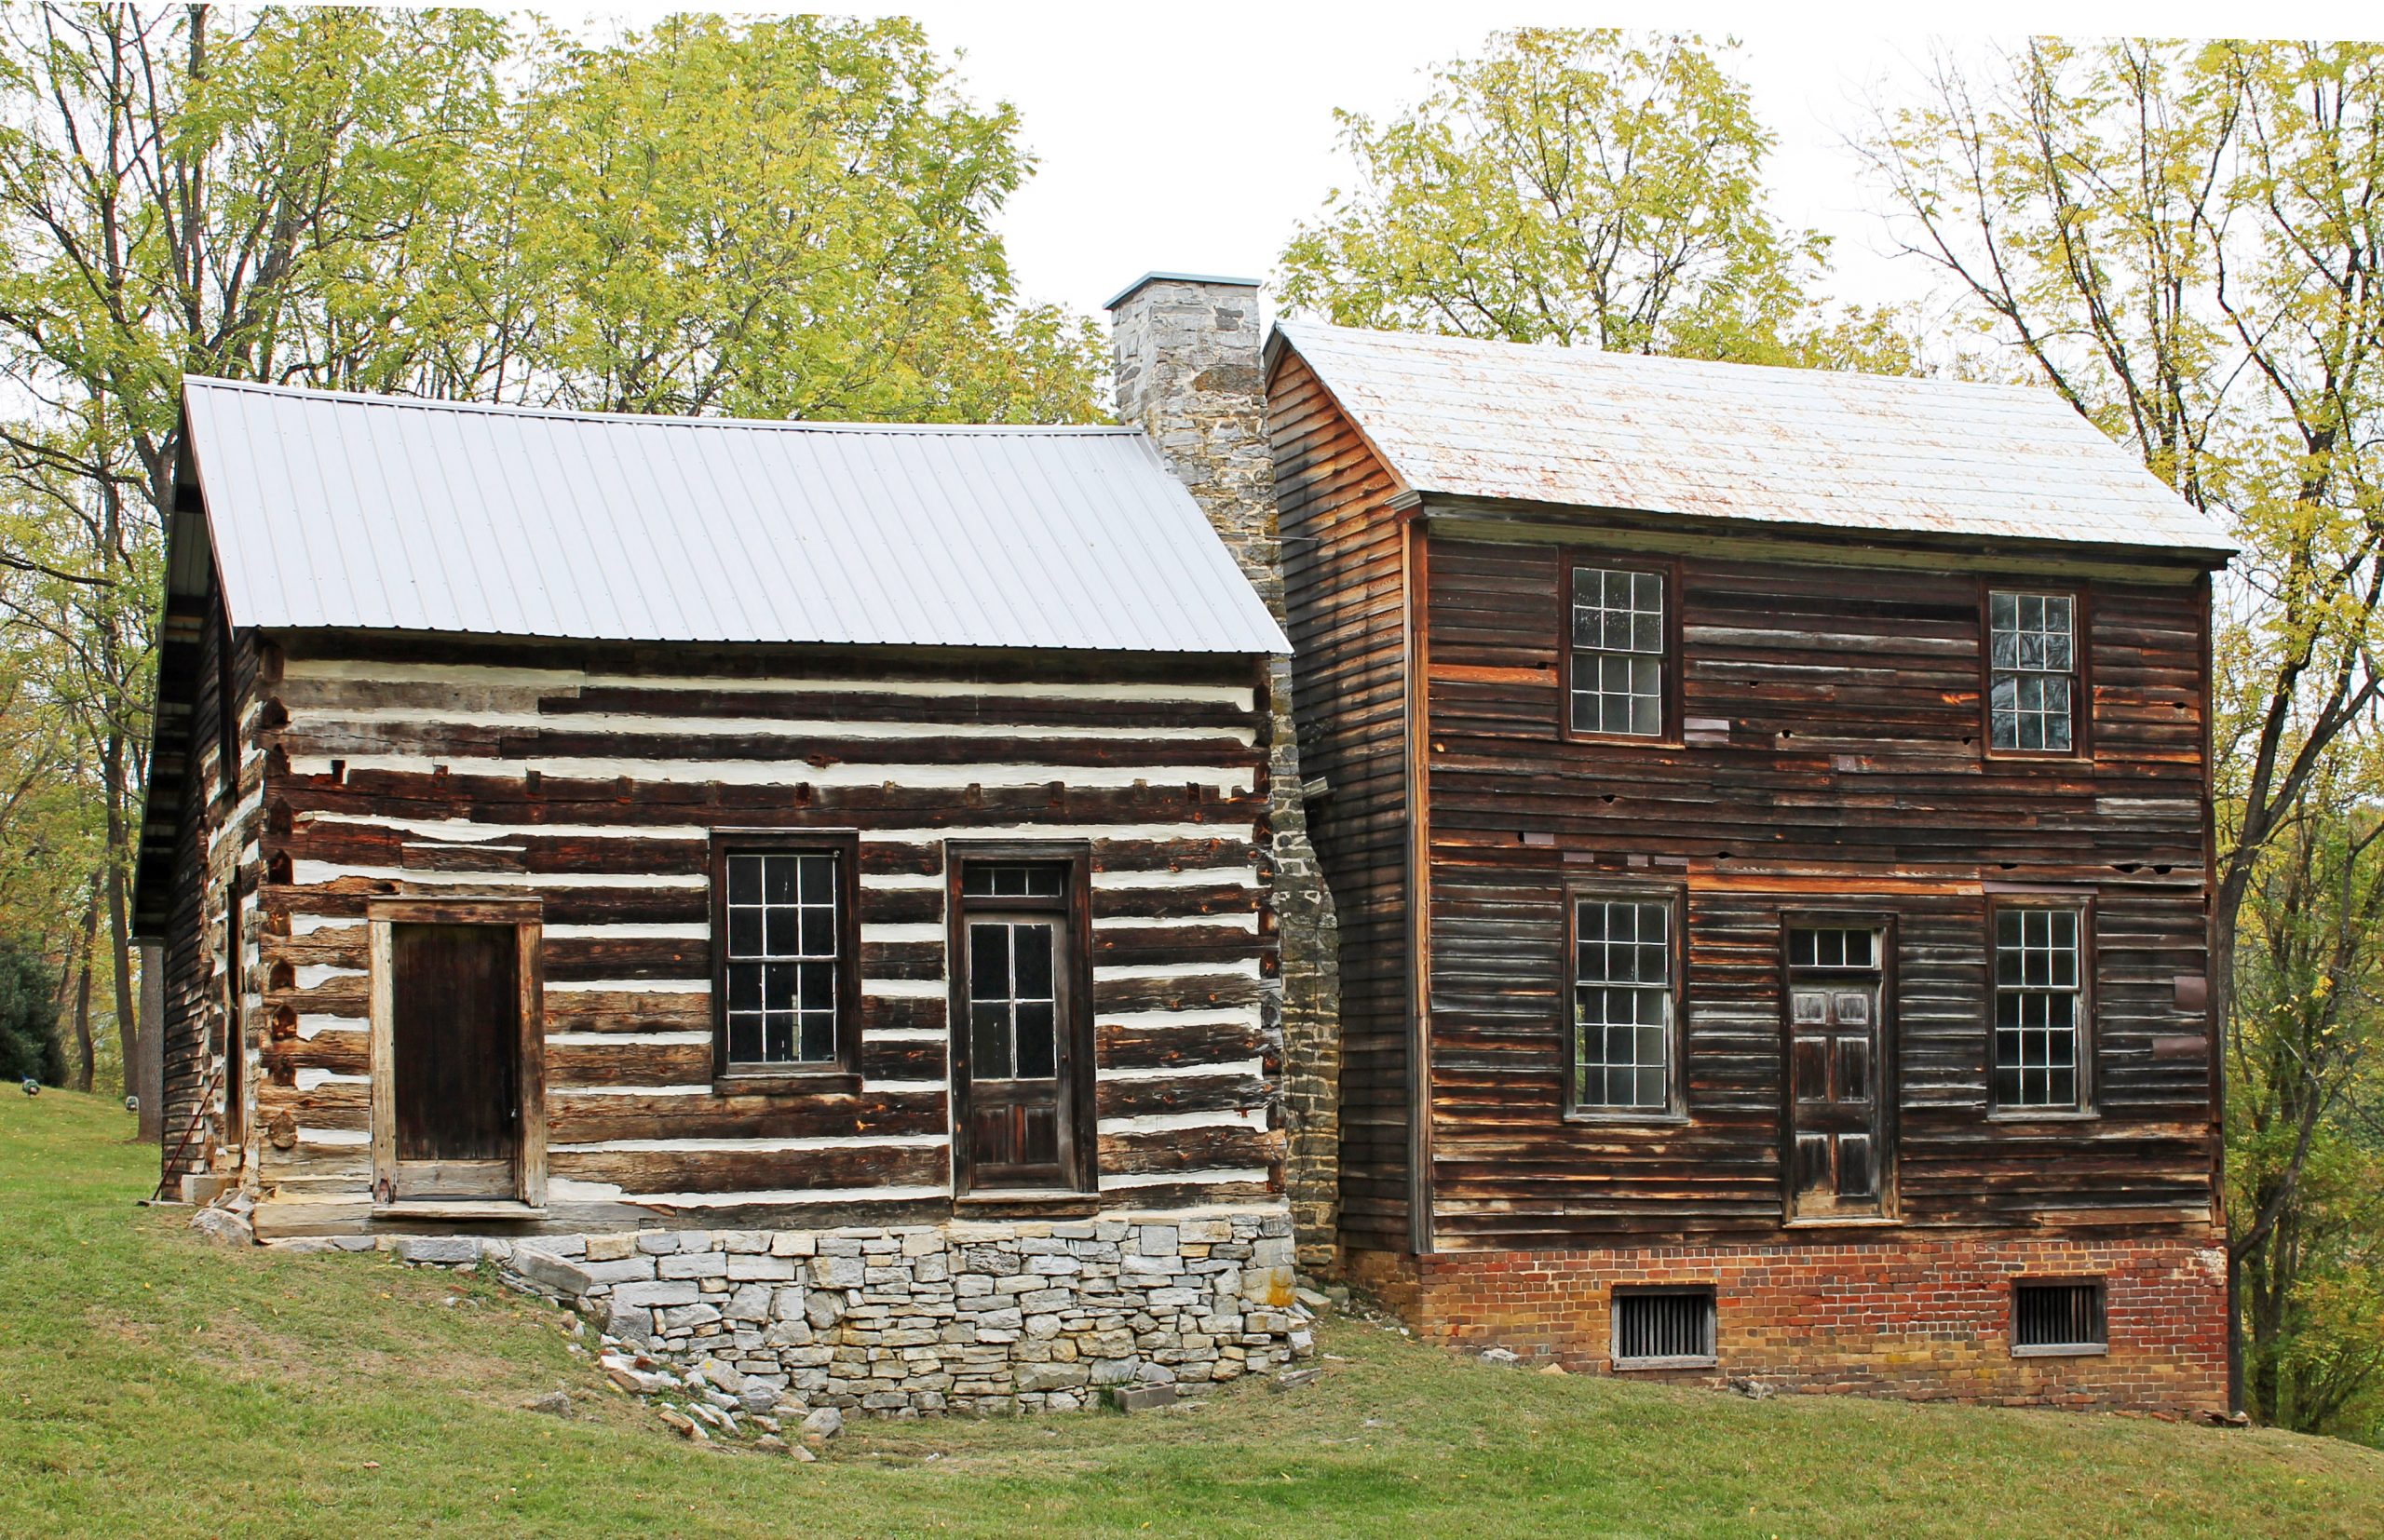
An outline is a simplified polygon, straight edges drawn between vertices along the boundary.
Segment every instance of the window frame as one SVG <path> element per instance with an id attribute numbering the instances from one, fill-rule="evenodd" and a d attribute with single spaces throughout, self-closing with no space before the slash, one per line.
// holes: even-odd
<path id="1" fill-rule="evenodd" d="M 2093 718 L 2091 659 L 2092 589 L 2086 585 L 2039 584 L 2019 578 L 1983 578 L 1978 586 L 1979 742 L 1984 759 L 2064 762 L 2091 760 Z M 2067 750 L 1998 749 L 1994 742 L 1994 718 L 1993 598 L 1998 593 L 2022 597 L 2066 598 L 2071 601 L 2071 743 Z"/>
<path id="2" fill-rule="evenodd" d="M 1686 994 L 1687 983 L 1686 887 L 1685 883 L 1583 878 L 1564 885 L 1564 944 L 1559 996 L 1560 1029 L 1559 1107 L 1567 1123 L 1652 1127 L 1686 1125 L 1689 1120 L 1686 1086 Z M 1574 1095 L 1579 1060 L 1580 1034 L 1578 1007 L 1580 905 L 1589 901 L 1661 903 L 1669 912 L 1668 964 L 1673 1012 L 1665 1061 L 1666 1097 L 1661 1107 L 1615 1106 L 1577 1102 Z"/>
<path id="3" fill-rule="evenodd" d="M 1714 1369 L 1720 1365 L 1718 1287 L 1711 1283 L 1686 1284 L 1631 1284 L 1615 1286 L 1609 1293 L 1607 1357 L 1608 1368 L 1617 1372 L 1631 1372 Z M 1706 1355 L 1657 1358 L 1625 1358 L 1619 1351 L 1625 1301 L 1665 1297 L 1697 1299 L 1703 1304 L 1706 1333 L 1712 1351 Z"/>
<path id="4" fill-rule="evenodd" d="M 787 1091 L 857 1093 L 860 1087 L 861 1020 L 859 831 L 849 829 L 714 830 L 711 835 L 709 859 L 713 1087 L 716 1094 Z M 838 858 L 836 1001 L 838 1050 L 833 1059 L 808 1063 L 732 1062 L 729 1057 L 727 972 L 730 964 L 727 868 L 730 856 L 824 854 Z"/>
<path id="5" fill-rule="evenodd" d="M 1983 959 L 1985 969 L 1984 1083 L 1984 1101 L 1989 1120 L 2003 1122 L 2073 1121 L 2098 1118 L 2096 1060 L 2096 900 L 2091 894 L 2044 890 L 1989 893 L 1986 903 Z M 2039 911 L 2071 910 L 2079 916 L 2077 1045 L 2077 1099 L 2069 1105 L 2006 1104 L 1997 1093 L 1997 1037 L 2001 987 L 1997 980 L 1999 918 L 2006 910 Z"/>
<path id="6" fill-rule="evenodd" d="M 972 915 L 1048 913 L 1061 916 L 1071 933 L 1064 1018 L 1058 1023 L 1071 1051 L 1064 1092 L 1071 1133 L 1060 1152 L 1066 1188 L 1052 1190 L 1052 1198 L 1097 1196 L 1100 1169 L 1096 1092 L 1099 1071 L 1096 1044 L 1090 842 L 1086 840 L 1017 841 L 959 838 L 944 841 L 946 958 L 947 1074 L 954 1198 L 968 1201 L 976 1186 L 970 1129 L 971 1045 L 968 1032 L 967 927 Z M 1059 865 L 1067 870 L 1059 896 L 964 895 L 965 868 L 971 864 L 1002 864 L 1009 862 Z"/>
<path id="7" fill-rule="evenodd" d="M 1683 747 L 1682 682 L 1681 561 L 1676 557 L 1644 553 L 1634 556 L 1592 548 L 1560 546 L 1557 581 L 1558 652 L 1558 735 L 1562 741 L 1676 749 Z M 1584 731 L 1574 726 L 1574 574 L 1581 567 L 1654 574 L 1661 585 L 1665 608 L 1663 651 L 1658 657 L 1663 671 L 1659 731 L 1653 736 Z"/>
<path id="8" fill-rule="evenodd" d="M 2107 1356 L 2111 1348 L 2108 1278 L 2102 1276 L 2065 1275 L 2061 1276 L 2015 1276 L 2010 1278 L 2007 1293 L 2007 1347 L 2012 1358 L 2081 1358 Z M 2023 1344 L 2020 1340 L 2020 1295 L 2023 1288 L 2082 1288 L 2092 1289 L 2095 1303 L 2095 1316 L 2103 1332 L 2101 1342 L 2052 1344 Z"/>

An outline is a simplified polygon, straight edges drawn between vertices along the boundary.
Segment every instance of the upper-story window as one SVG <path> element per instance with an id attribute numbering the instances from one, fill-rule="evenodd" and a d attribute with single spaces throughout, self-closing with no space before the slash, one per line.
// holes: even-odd
<path id="1" fill-rule="evenodd" d="M 1665 574 L 1660 571 L 1577 565 L 1572 568 L 1569 697 L 1570 727 L 1575 734 L 1661 738 L 1667 731 L 1669 622 Z"/>
<path id="2" fill-rule="evenodd" d="M 853 911 L 855 849 L 849 837 L 803 835 L 788 839 L 743 838 L 716 842 L 714 867 L 714 939 L 718 952 L 715 1066 L 727 1076 L 850 1069 L 857 1040 L 857 930 Z"/>
<path id="3" fill-rule="evenodd" d="M 1989 744 L 1995 750 L 2065 753 L 2074 750 L 2077 669 L 2076 604 L 2072 595 L 1994 591 L 1989 594 Z"/>
<path id="4" fill-rule="evenodd" d="M 1998 904 L 1994 910 L 1994 1102 L 2000 1109 L 2071 1110 L 2083 1106 L 2081 1066 L 2087 1022 L 2083 968 L 2085 912 L 2078 908 Z"/>

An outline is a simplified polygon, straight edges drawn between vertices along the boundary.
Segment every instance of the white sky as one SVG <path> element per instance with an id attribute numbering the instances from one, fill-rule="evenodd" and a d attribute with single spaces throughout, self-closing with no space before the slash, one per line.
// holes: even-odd
<path id="1" fill-rule="evenodd" d="M 1929 279 L 1917 263 L 1887 261 L 1888 236 L 1845 140 L 1862 124 L 1866 99 L 1894 96 L 1935 47 L 1981 46 L 1984 13 L 2003 38 L 2029 34 L 2221 35 L 2259 28 L 2279 35 L 2384 37 L 2384 7 L 2331 0 L 2269 0 L 2257 8 L 2197 0 L 2020 0 L 1960 9 L 1871 0 L 1803 7 L 1729 0 L 1569 4 L 1555 0 L 1321 5 L 1294 0 L 1125 5 L 917 2 L 882 9 L 917 17 L 939 47 L 960 52 L 960 74 L 975 100 L 1012 101 L 1040 166 L 1002 222 L 1023 296 L 1090 311 L 1145 270 L 1170 269 L 1266 278 L 1296 221 L 1313 215 L 1347 169 L 1334 146 L 1334 107 L 1387 115 L 1421 94 L 1427 66 L 1476 51 L 1490 31 L 1523 24 L 1678 28 L 1743 42 L 1736 61 L 1779 145 L 1768 169 L 1780 218 L 1835 236 L 1831 293 L 1859 303 L 1918 296 Z M 671 7 L 616 4 L 562 10 L 637 21 Z"/>

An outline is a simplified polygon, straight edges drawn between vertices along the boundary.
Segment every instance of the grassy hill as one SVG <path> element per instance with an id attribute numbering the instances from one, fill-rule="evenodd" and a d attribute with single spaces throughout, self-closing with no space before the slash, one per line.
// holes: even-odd
<path id="1" fill-rule="evenodd" d="M 1376 1536 L 1788 1535 L 2384 1535 L 2384 1454 L 2330 1441 L 2116 1418 L 1787 1398 L 1767 1400 L 1475 1366 L 1355 1322 L 1327 1324 L 1321 1381 L 1287 1393 L 1244 1385 L 1189 1410 L 978 1423 L 854 1424 L 818 1464 L 686 1445 L 570 1355 L 557 1312 L 476 1277 L 403 1268 L 374 1257 L 284 1257 L 207 1246 L 173 1212 L 136 1209 L 156 1156 L 125 1141 L 130 1121 L 109 1104 L 52 1091 L 32 1101 L 7 1090 L 0 1116 L 0 1534 L 318 1534 L 434 1527 L 452 1534 L 1160 1535 Z M 581 1410 L 567 1422 L 522 1410 L 524 1400 L 562 1386 Z"/>

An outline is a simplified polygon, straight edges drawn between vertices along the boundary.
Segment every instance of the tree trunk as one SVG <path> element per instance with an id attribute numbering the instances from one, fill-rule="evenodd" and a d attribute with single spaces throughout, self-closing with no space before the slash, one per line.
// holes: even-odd
<path id="1" fill-rule="evenodd" d="M 159 1097 L 143 1084 L 141 1070 L 145 1039 L 155 1036 L 155 1022 L 144 1033 L 141 999 L 135 988 L 125 871 L 128 842 L 123 779 L 125 739 L 121 728 L 111 728 L 105 737 L 102 759 L 106 807 L 106 895 L 115 979 L 117 1030 L 128 1094 L 139 1098 L 137 1138 L 154 1144 L 161 1139 L 163 1125 Z"/>
<path id="2" fill-rule="evenodd" d="M 95 889 L 85 910 L 74 969 L 76 977 L 74 1004 L 73 1017 L 77 1055 L 74 1089 L 88 1095 L 94 1089 L 94 1047 L 90 1024 L 91 966 L 96 939 L 98 917 L 98 896 Z"/>

